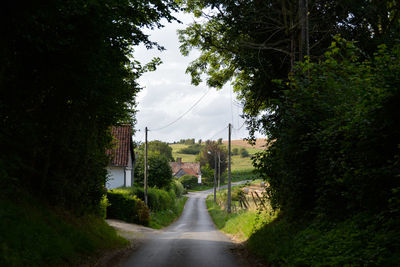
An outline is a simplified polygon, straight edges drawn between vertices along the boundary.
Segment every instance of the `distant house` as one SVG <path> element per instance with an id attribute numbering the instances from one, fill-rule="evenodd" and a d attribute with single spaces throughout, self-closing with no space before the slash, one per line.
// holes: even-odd
<path id="1" fill-rule="evenodd" d="M 201 174 L 200 163 L 198 162 L 182 162 L 182 158 L 177 158 L 177 162 L 170 162 L 171 170 L 172 168 L 172 173 L 174 177 L 179 178 L 185 175 L 192 175 L 197 177 L 198 179 L 198 183 L 201 184 Z"/>
<path id="2" fill-rule="evenodd" d="M 132 186 L 133 180 L 134 155 L 133 151 L 132 134 L 132 130 L 130 125 L 124 125 L 120 126 L 112 126 L 112 134 L 114 138 L 114 148 L 107 150 L 106 153 L 111 156 L 111 162 L 107 168 L 108 174 L 108 180 L 106 183 L 106 188 L 111 189 L 123 186 Z"/>

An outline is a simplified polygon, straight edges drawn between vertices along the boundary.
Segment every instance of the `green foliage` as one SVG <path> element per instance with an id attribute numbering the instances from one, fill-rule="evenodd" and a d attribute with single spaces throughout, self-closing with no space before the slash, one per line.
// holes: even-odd
<path id="1" fill-rule="evenodd" d="M 168 191 L 156 188 L 148 188 L 148 205 L 151 211 L 149 219 L 149 209 L 145 206 L 146 221 L 141 223 L 153 228 L 158 229 L 167 226 L 172 223 L 175 219 L 179 217 L 183 210 L 183 208 L 187 198 L 182 196 L 183 190 L 183 186 L 178 181 L 174 181 L 173 185 L 171 185 L 171 189 Z M 115 189 L 109 192 L 115 191 L 118 195 L 122 195 L 124 198 L 133 199 L 137 201 L 139 197 L 139 203 L 143 203 L 144 195 L 144 188 L 135 186 L 134 187 L 130 187 Z M 126 208 L 132 207 L 132 204 L 127 204 L 130 206 Z M 123 205 L 128 203 L 124 200 Z M 178 191 L 178 194 L 174 193 Z M 124 220 L 123 218 L 119 218 Z"/>
<path id="2" fill-rule="evenodd" d="M 232 149 L 232 155 L 234 156 L 235 155 L 239 155 L 239 149 L 236 147 Z"/>
<path id="3" fill-rule="evenodd" d="M 234 235 L 237 240 L 244 241 L 248 239 L 252 234 L 260 228 L 266 223 L 271 221 L 275 216 L 265 212 L 260 212 L 248 210 L 241 210 L 237 212 L 228 213 L 217 204 L 213 202 L 213 198 L 210 194 L 206 201 L 207 209 L 217 228 L 224 232 L 229 234 Z M 218 199 L 223 195 L 217 195 Z M 233 188 L 237 190 L 238 186 Z M 219 200 L 217 203 L 221 201 Z"/>
<path id="4" fill-rule="evenodd" d="M 195 144 L 195 140 L 194 138 L 190 138 L 188 139 L 182 139 L 177 143 L 182 144 L 190 145 Z"/>
<path id="5" fill-rule="evenodd" d="M 148 196 L 148 206 L 152 212 L 166 210 L 174 206 L 174 204 L 176 197 L 174 190 L 172 189 L 168 191 L 163 189 L 153 188 L 155 187 L 149 187 L 147 192 Z M 143 187 L 136 187 L 126 188 L 123 190 L 129 194 L 129 195 L 136 196 L 142 200 L 144 201 L 144 191 Z"/>
<path id="6" fill-rule="evenodd" d="M 248 241 L 248 245 L 250 250 L 257 255 L 264 258 L 269 264 L 279 266 L 313 266 L 317 265 L 326 266 L 391 266 L 396 265 L 399 259 L 400 244 L 399 239 L 398 222 L 392 220 L 388 221 L 382 221 L 382 217 L 361 213 L 347 219 L 338 223 L 316 221 L 308 222 L 294 223 L 283 218 L 277 220 L 254 232 Z"/>
<path id="7" fill-rule="evenodd" d="M 201 144 L 192 144 L 187 147 L 183 148 L 179 150 L 179 153 L 186 154 L 191 154 L 196 155 L 200 153 L 202 147 Z"/>
<path id="8" fill-rule="evenodd" d="M 201 166 L 206 166 L 207 164 L 213 169 L 217 169 L 218 172 L 218 162 L 220 159 L 220 170 L 222 174 L 226 169 L 227 167 L 227 160 L 228 154 L 227 150 L 223 145 L 219 145 L 219 144 L 213 141 L 208 141 L 202 149 L 199 158 Z"/>
<path id="9" fill-rule="evenodd" d="M 253 180 L 257 178 L 259 176 L 251 169 L 247 169 L 249 170 L 236 170 L 231 172 L 231 177 L 232 181 L 234 181 Z"/>
<path id="10" fill-rule="evenodd" d="M 46 205 L 33 199 L 27 199 L 26 196 L 20 197 L 18 202 L 2 199 L 0 199 L 0 266 L 51 266 L 78 265 L 80 263 L 80 258 L 86 258 L 88 254 L 97 253 L 104 249 L 120 248 L 127 245 L 128 241 L 118 236 L 113 228 L 107 225 L 105 221 L 97 216 L 87 215 L 79 218 L 68 212 L 61 210 L 53 211 Z"/>
<path id="11" fill-rule="evenodd" d="M 152 70 L 160 61 L 156 59 L 145 67 L 131 57 L 132 48 L 141 43 L 148 47 L 159 46 L 149 40 L 147 35 L 141 31 L 146 27 L 161 27 L 160 20 L 165 17 L 169 21 L 173 19 L 170 12 L 177 9 L 173 0 L 157 1 L 99 1 L 73 0 L 68 2 L 62 1 L 52 1 L 46 4 L 27 1 L 18 4 L 14 2 L 4 5 L 1 11 L 0 20 L 3 26 L 2 37 L 4 41 L 0 45 L 2 64 L 0 75 L 0 161 L 2 172 L 1 187 L 23 188 L 53 205 L 59 205 L 80 214 L 96 211 L 103 195 L 108 161 L 105 151 L 111 141 L 110 126 L 120 123 L 135 123 L 135 98 L 140 89 L 137 80 L 144 71 Z"/>
<path id="12" fill-rule="evenodd" d="M 173 178 L 172 175 L 172 171 L 167 158 L 159 155 L 160 154 L 148 153 L 148 186 L 152 187 L 163 188 L 168 188 L 171 183 Z M 135 171 L 136 181 L 141 185 L 143 185 L 144 173 L 144 155 L 140 154 L 136 162 Z"/>
<path id="13" fill-rule="evenodd" d="M 172 189 L 174 192 L 176 197 L 178 198 L 182 197 L 185 192 L 185 190 L 181 182 L 175 179 L 174 179 L 171 184 Z"/>
<path id="14" fill-rule="evenodd" d="M 240 155 L 242 158 L 249 157 L 250 156 L 248 151 L 244 148 L 241 148 L 240 151 Z"/>
<path id="15" fill-rule="evenodd" d="M 150 153 L 158 155 L 165 157 L 168 161 L 173 161 L 174 159 L 172 155 L 172 148 L 168 145 L 169 144 L 161 141 L 156 140 L 148 142 L 148 153 Z M 145 144 L 141 144 L 139 148 L 142 153 L 143 153 Z"/>
<path id="16" fill-rule="evenodd" d="M 166 210 L 159 211 L 153 212 L 151 217 L 150 226 L 151 227 L 155 229 L 160 229 L 169 225 L 178 218 L 181 214 L 184 208 L 185 202 L 186 204 L 187 197 L 183 197 L 181 198 L 177 198 L 175 201 L 175 205 Z"/>
<path id="17" fill-rule="evenodd" d="M 180 176 L 179 181 L 183 186 L 184 188 L 188 189 L 192 188 L 197 185 L 198 181 L 198 178 L 196 176 L 190 175 L 185 175 L 181 177 Z"/>
<path id="18" fill-rule="evenodd" d="M 279 205 L 287 216 L 313 211 L 337 219 L 359 211 L 366 210 L 378 212 L 388 209 L 388 202 L 392 195 L 392 190 L 399 187 L 398 173 L 399 163 L 398 159 L 399 151 L 397 138 L 400 134 L 400 118 L 398 110 L 400 95 L 400 46 L 394 47 L 391 51 L 382 46 L 371 60 L 358 60 L 359 53 L 354 44 L 338 38 L 325 55 L 325 59 L 317 63 L 306 62 L 299 64 L 290 82 L 291 90 L 287 90 L 284 98 L 279 104 L 280 108 L 269 118 L 277 123 L 269 123 L 268 131 L 276 141 L 272 143 L 268 151 L 258 154 L 255 163 L 260 172 L 271 183 L 270 194 L 274 204 Z"/>
<path id="19" fill-rule="evenodd" d="M 127 191 L 119 190 L 111 190 L 107 192 L 107 197 L 109 202 L 109 206 L 107 208 L 107 218 L 118 219 L 128 222 L 146 225 L 148 225 L 150 218 L 150 212 L 145 203 L 134 195 L 130 195 Z"/>

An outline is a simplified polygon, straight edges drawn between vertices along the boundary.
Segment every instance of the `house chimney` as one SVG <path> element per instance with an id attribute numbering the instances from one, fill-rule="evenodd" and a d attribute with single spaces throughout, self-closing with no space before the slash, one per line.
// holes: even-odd
<path id="1" fill-rule="evenodd" d="M 180 158 L 177 158 L 177 162 L 180 166 L 182 163 L 182 158 L 178 157 Z"/>

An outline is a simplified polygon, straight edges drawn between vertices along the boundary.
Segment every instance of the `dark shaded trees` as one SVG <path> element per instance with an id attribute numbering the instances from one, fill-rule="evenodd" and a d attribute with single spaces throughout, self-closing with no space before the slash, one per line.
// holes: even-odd
<path id="1" fill-rule="evenodd" d="M 164 156 L 160 155 L 156 153 L 149 153 L 148 158 L 148 184 L 150 187 L 165 188 L 169 187 L 173 179 L 172 172 L 168 159 Z M 136 180 L 140 185 L 144 186 L 144 155 L 142 154 L 138 157 L 135 168 Z"/>
<path id="2" fill-rule="evenodd" d="M 141 89 L 135 80 L 147 69 L 153 69 L 157 62 L 144 66 L 130 58 L 133 46 L 143 43 L 148 47 L 157 46 L 142 32 L 141 27 L 161 27 L 160 19 L 165 18 L 169 21 L 173 19 L 169 12 L 175 8 L 173 1 L 147 1 L 117 0 L 109 2 L 75 0 L 71 1 L 37 1 L 9 2 L 3 5 L 0 12 L 0 18 L 2 41 L 0 45 L 1 66 L 0 72 L 0 162 L 2 191 L 9 190 L 11 195 L 19 187 L 55 205 L 60 205 L 78 212 L 95 210 L 104 192 L 104 185 L 106 174 L 105 167 L 109 161 L 104 152 L 111 140 L 109 127 L 120 122 L 134 123 L 135 94 Z"/>
<path id="3" fill-rule="evenodd" d="M 187 10 L 202 18 L 202 22 L 194 23 L 180 33 L 182 54 L 188 54 L 193 47 L 201 49 L 201 55 L 188 66 L 187 71 L 191 75 L 193 84 L 198 84 L 204 76 L 209 86 L 219 88 L 231 81 L 242 102 L 250 131 L 259 131 L 267 135 L 272 141 L 269 150 L 256 156 L 256 166 L 262 175 L 271 181 L 271 195 L 275 205 L 288 215 L 293 216 L 323 214 L 333 217 L 362 210 L 369 206 L 376 211 L 380 208 L 386 209 L 395 192 L 399 192 L 395 174 L 398 169 L 398 142 L 393 138 L 398 132 L 398 111 L 393 106 L 398 105 L 397 78 L 393 77 L 397 71 L 397 46 L 400 29 L 400 10 L 398 1 L 308 1 L 308 19 L 309 59 L 304 58 L 304 24 L 300 15 L 306 1 L 225 1 L 213 0 L 193 1 L 181 1 Z M 375 55 L 381 43 L 386 43 L 389 52 L 381 52 Z M 336 34 L 353 43 L 344 41 L 333 42 Z M 383 200 L 372 203 L 374 194 L 379 195 Z M 393 66 L 390 60 L 393 56 Z"/>

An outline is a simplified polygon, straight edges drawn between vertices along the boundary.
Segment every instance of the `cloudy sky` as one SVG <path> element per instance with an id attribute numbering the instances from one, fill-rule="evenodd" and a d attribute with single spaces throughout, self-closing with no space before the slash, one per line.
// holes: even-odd
<path id="1" fill-rule="evenodd" d="M 160 53 L 157 49 L 147 50 L 144 46 L 136 47 L 134 57 L 144 64 L 148 62 L 154 57 L 160 57 L 163 63 L 158 67 L 156 71 L 144 74 L 139 81 L 144 88 L 138 95 L 137 132 L 134 139 L 138 141 L 144 141 L 144 130 L 146 126 L 150 129 L 148 140 L 159 140 L 167 142 L 179 141 L 181 139 L 193 138 L 202 140 L 222 138 L 228 140 L 227 124 L 231 122 L 234 128 L 232 132 L 232 139 L 241 139 L 248 136 L 247 130 L 243 127 L 238 131 L 244 122 L 240 116 L 242 109 L 237 105 L 236 96 L 232 91 L 232 87 L 228 85 L 221 90 L 209 89 L 204 82 L 198 86 L 191 85 L 190 75 L 185 74 L 186 66 L 200 54 L 195 50 L 187 57 L 182 56 L 179 51 L 179 43 L 176 30 L 184 28 L 195 19 L 189 14 L 176 14 L 183 24 L 175 23 L 168 24 L 160 30 L 146 31 L 151 37 L 150 39 L 164 46 L 166 50 Z M 179 120 L 167 127 L 163 128 L 176 120 L 191 108 L 197 102 L 199 103 Z"/>

